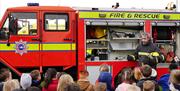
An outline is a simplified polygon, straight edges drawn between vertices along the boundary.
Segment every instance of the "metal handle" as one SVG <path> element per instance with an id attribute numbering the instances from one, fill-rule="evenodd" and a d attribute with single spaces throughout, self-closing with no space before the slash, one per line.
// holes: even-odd
<path id="1" fill-rule="evenodd" d="M 41 39 L 39 38 L 32 38 L 32 41 L 41 41 Z"/>
<path id="2" fill-rule="evenodd" d="M 64 38 L 64 41 L 72 41 L 74 39 L 70 38 Z"/>

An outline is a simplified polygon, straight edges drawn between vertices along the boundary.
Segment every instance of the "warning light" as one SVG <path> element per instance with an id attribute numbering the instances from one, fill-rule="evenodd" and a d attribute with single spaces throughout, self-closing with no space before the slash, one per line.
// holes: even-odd
<path id="1" fill-rule="evenodd" d="M 27 3 L 27 6 L 39 6 L 39 3 Z"/>

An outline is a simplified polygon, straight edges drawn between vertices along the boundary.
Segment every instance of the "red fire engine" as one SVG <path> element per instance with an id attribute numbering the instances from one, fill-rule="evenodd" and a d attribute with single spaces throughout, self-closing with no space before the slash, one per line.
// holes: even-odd
<path id="1" fill-rule="evenodd" d="M 69 73 L 75 77 L 79 70 L 86 68 L 90 73 L 91 80 L 96 79 L 93 77 L 97 77 L 98 73 L 99 66 L 104 63 L 109 64 L 110 69 L 112 74 L 114 78 L 121 69 L 125 67 L 132 67 L 136 66 L 137 62 L 132 62 L 126 61 L 127 54 L 132 54 L 139 43 L 139 35 L 141 31 L 148 32 L 152 34 L 153 42 L 155 43 L 164 50 L 164 54 L 169 57 L 168 61 L 172 61 L 170 54 L 180 56 L 180 13 L 164 10 L 148 10 L 126 9 L 111 9 L 89 8 L 84 9 L 82 8 L 75 8 L 56 6 L 28 6 L 26 7 L 22 7 L 8 8 L 3 17 L 0 23 L 0 60 L 1 66 L 7 66 L 12 70 L 19 75 L 23 72 L 31 71 L 33 69 L 40 69 L 41 73 L 49 67 L 54 67 L 59 70 L 63 70 Z M 158 67 L 158 75 L 161 75 L 167 72 L 167 68 L 166 64 L 161 64 Z"/>

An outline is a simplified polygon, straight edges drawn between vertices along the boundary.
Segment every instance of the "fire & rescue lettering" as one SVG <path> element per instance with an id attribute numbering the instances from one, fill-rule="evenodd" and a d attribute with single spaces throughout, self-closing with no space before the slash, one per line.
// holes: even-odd
<path id="1" fill-rule="evenodd" d="M 159 19 L 159 16 L 161 15 L 157 14 L 145 13 L 120 13 L 112 12 L 114 13 L 110 13 L 109 17 L 112 18 L 124 18 L 137 19 Z"/>

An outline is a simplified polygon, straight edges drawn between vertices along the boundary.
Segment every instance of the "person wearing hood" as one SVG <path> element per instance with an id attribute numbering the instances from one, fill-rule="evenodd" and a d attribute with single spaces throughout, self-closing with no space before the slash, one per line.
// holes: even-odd
<path id="1" fill-rule="evenodd" d="M 94 86 L 90 83 L 89 79 L 88 81 L 89 72 L 85 70 L 81 71 L 80 70 L 79 77 L 79 81 L 78 79 L 77 83 L 80 87 L 80 90 L 83 91 L 94 91 Z"/>
<path id="2" fill-rule="evenodd" d="M 164 61 L 164 57 L 161 52 L 159 48 L 153 43 L 152 44 L 151 35 L 148 33 L 142 32 L 141 35 L 141 43 L 136 49 L 134 55 L 128 55 L 127 58 L 128 61 L 135 61 L 135 60 L 139 61 L 139 65 L 141 66 L 146 64 L 151 66 L 152 68 L 156 69 L 156 65 L 158 62 L 162 62 Z"/>
<path id="3" fill-rule="evenodd" d="M 24 73 L 21 75 L 20 82 L 20 86 L 23 88 L 16 89 L 12 91 L 26 91 L 30 86 L 31 88 L 32 80 L 32 76 L 31 78 L 30 74 L 26 73 Z"/>
<path id="4" fill-rule="evenodd" d="M 112 85 L 111 87 L 112 81 L 112 75 L 108 72 L 100 72 L 99 79 L 98 77 L 98 82 L 106 83 L 107 89 L 107 91 L 112 91 Z"/>
<path id="5" fill-rule="evenodd" d="M 100 74 L 96 82 L 97 82 L 96 84 L 98 84 L 98 82 L 100 82 L 107 84 L 106 85 L 106 90 L 108 91 L 112 91 L 113 90 L 112 85 L 112 76 L 110 72 L 109 71 L 109 65 L 107 64 L 102 64 L 99 69 L 100 73 Z"/>
<path id="6" fill-rule="evenodd" d="M 32 81 L 32 77 L 29 75 L 31 74 L 23 73 L 20 79 L 20 85 L 21 85 L 23 90 L 25 90 L 30 87 L 31 87 Z"/>

